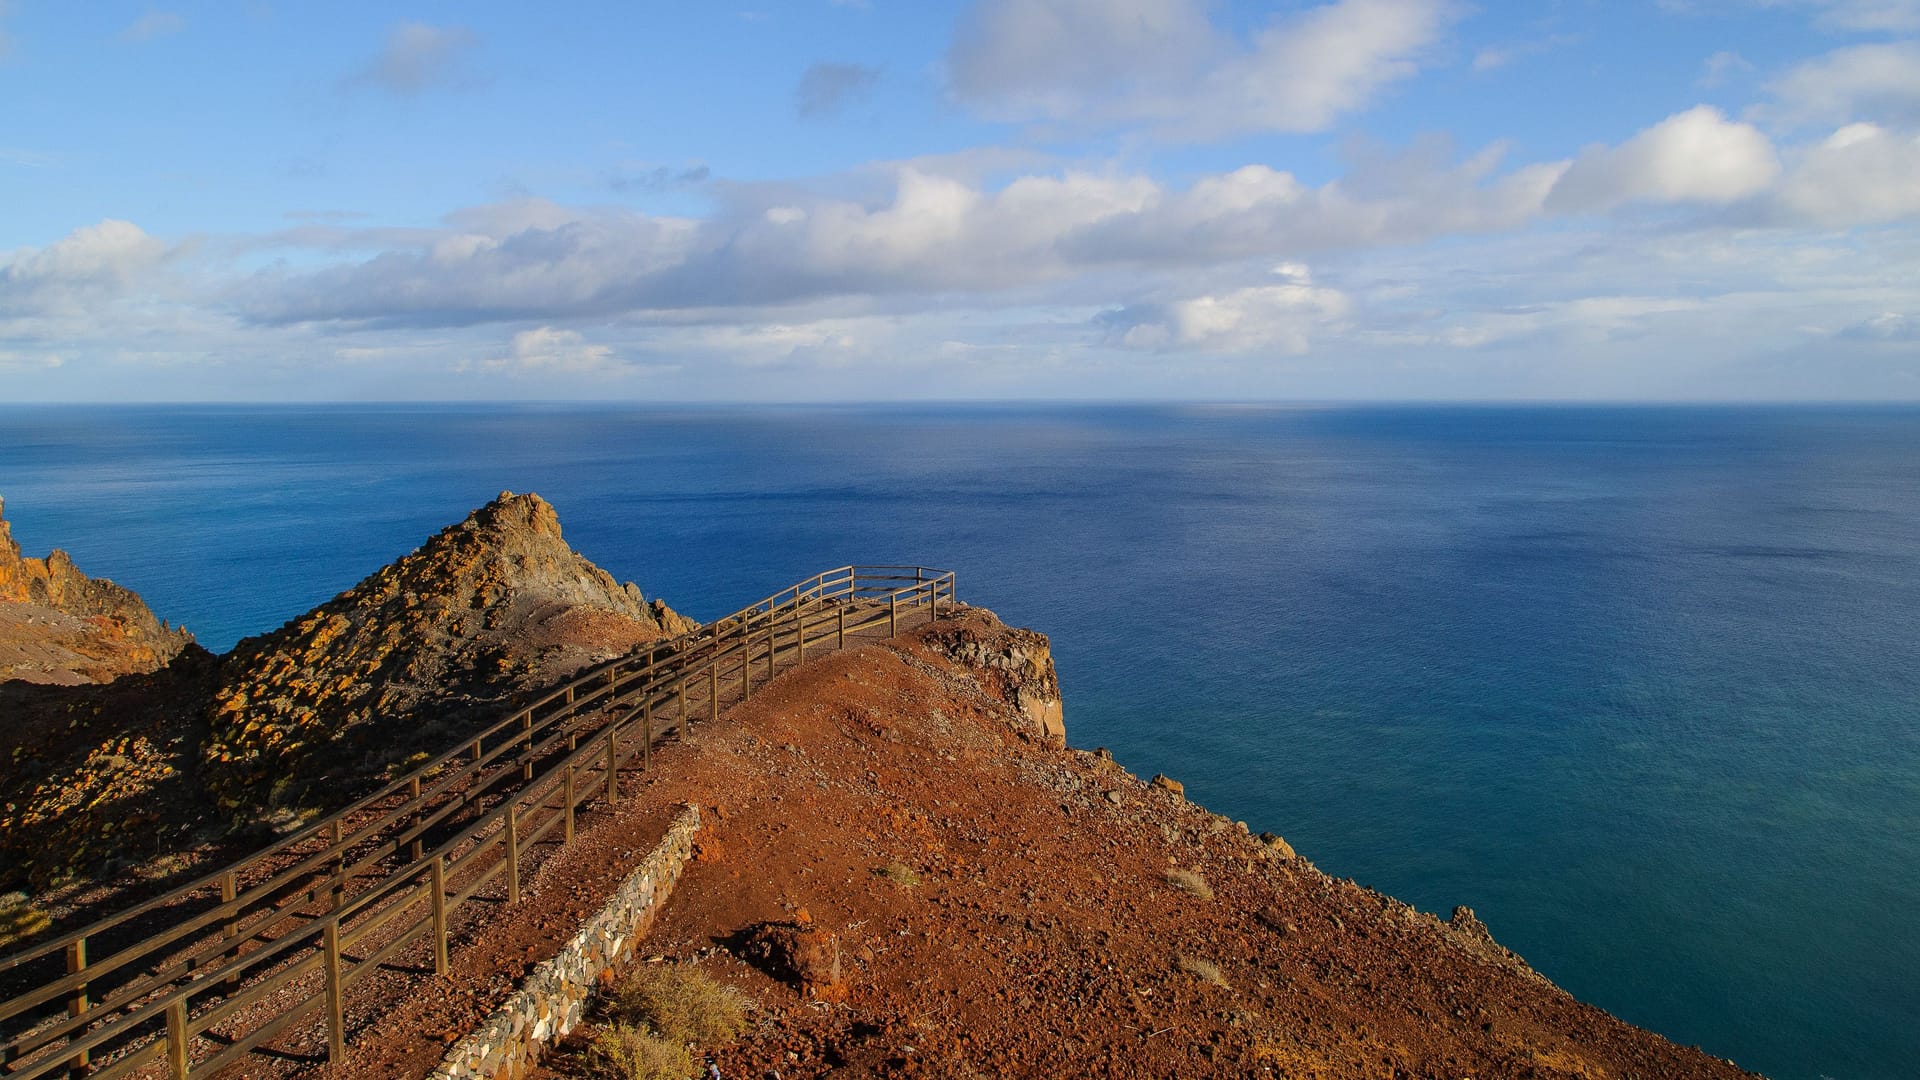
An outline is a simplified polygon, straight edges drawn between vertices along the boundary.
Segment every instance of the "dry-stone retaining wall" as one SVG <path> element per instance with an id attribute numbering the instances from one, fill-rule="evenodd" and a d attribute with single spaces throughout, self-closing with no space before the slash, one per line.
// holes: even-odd
<path id="1" fill-rule="evenodd" d="M 581 1022 L 586 1000 L 603 973 L 610 973 L 631 951 L 635 942 L 648 930 L 673 889 L 691 852 L 700 817 L 697 806 L 689 804 L 678 814 L 658 846 L 650 852 L 600 912 L 591 918 L 555 957 L 539 965 L 512 996 L 473 1033 L 454 1046 L 431 1076 L 431 1080 L 518 1080 L 539 1055 L 542 1046 L 564 1036 Z"/>

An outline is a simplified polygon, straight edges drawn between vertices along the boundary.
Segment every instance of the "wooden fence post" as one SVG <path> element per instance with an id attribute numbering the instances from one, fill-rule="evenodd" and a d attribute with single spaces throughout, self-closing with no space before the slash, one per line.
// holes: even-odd
<path id="1" fill-rule="evenodd" d="M 846 604 L 841 604 L 837 609 L 836 649 L 843 649 L 845 645 L 846 611 Z"/>
<path id="2" fill-rule="evenodd" d="M 708 665 L 709 714 L 711 719 L 717 720 L 719 715 L 718 707 L 717 674 L 717 661 Z"/>
<path id="3" fill-rule="evenodd" d="M 423 852 L 422 838 L 419 833 L 421 814 L 419 805 L 421 797 L 421 779 L 416 775 L 411 778 L 409 788 L 409 799 L 414 805 L 409 826 L 409 830 L 415 834 L 409 845 L 409 855 L 411 860 L 416 862 L 422 858 Z"/>
<path id="4" fill-rule="evenodd" d="M 897 591 L 889 593 L 889 637 L 897 636 L 897 605 L 898 595 Z"/>
<path id="5" fill-rule="evenodd" d="M 221 901 L 223 905 L 232 903 L 237 897 L 237 875 L 235 870 L 229 869 L 222 874 L 220 881 L 220 889 Z M 238 935 L 238 921 L 235 913 L 230 912 L 222 925 L 223 942 L 230 942 Z M 239 988 L 241 980 L 237 971 L 226 980 L 226 991 L 230 993 Z"/>
<path id="6" fill-rule="evenodd" d="M 343 904 L 347 861 L 345 850 L 337 851 L 334 861 L 334 881 L 330 891 L 330 904 L 333 909 L 338 909 Z M 331 828 L 331 846 L 338 848 L 342 845 L 343 837 L 342 819 L 334 817 Z"/>
<path id="7" fill-rule="evenodd" d="M 517 803 L 509 798 L 506 815 L 505 838 L 507 861 L 507 884 L 509 905 L 517 905 L 520 901 L 520 886 L 518 860 L 518 836 Z"/>
<path id="8" fill-rule="evenodd" d="M 169 1071 L 174 1080 L 188 1080 L 189 1073 L 187 1057 L 188 1047 L 186 999 L 182 996 L 169 1003 L 166 1012 Z"/>
<path id="9" fill-rule="evenodd" d="M 533 779 L 534 763 L 533 759 L 534 745 L 532 734 L 532 717 L 530 708 L 522 717 L 521 728 L 525 743 L 523 750 L 522 778 L 523 782 L 529 782 Z"/>
<path id="10" fill-rule="evenodd" d="M 323 927 L 323 960 L 325 971 L 325 989 L 328 1035 L 328 1061 L 335 1064 L 344 1058 L 344 1009 L 338 916 L 328 918 Z"/>
<path id="11" fill-rule="evenodd" d="M 617 770 L 617 745 L 619 725 L 617 720 L 609 724 L 605 772 L 605 798 L 610 805 L 618 801 Z"/>
<path id="12" fill-rule="evenodd" d="M 643 771 L 650 770 L 650 752 L 654 734 L 652 723 L 652 702 L 650 696 L 643 700 Z"/>
<path id="13" fill-rule="evenodd" d="M 570 760 L 564 773 L 563 792 L 565 804 L 564 833 L 564 843 L 572 843 L 575 835 L 575 777 L 576 765 Z"/>
<path id="14" fill-rule="evenodd" d="M 679 712 L 678 718 L 681 740 L 685 741 L 689 731 L 689 720 L 686 690 L 687 681 L 684 674 L 679 681 L 677 688 Z"/>
<path id="15" fill-rule="evenodd" d="M 444 976 L 449 973 L 450 967 L 448 952 L 445 865 L 445 853 L 440 853 L 435 856 L 430 869 L 430 882 L 432 906 L 432 923 L 434 939 L 434 954 L 436 975 Z"/>
<path id="16" fill-rule="evenodd" d="M 83 972 L 87 966 L 87 942 L 85 936 L 66 946 L 66 966 L 69 974 Z M 73 990 L 68 1002 L 68 1015 L 72 1018 L 79 1018 L 89 1010 L 90 1005 L 87 981 L 83 981 Z M 90 1052 L 82 1050 L 69 1061 L 69 1068 L 83 1072 L 90 1065 Z"/>

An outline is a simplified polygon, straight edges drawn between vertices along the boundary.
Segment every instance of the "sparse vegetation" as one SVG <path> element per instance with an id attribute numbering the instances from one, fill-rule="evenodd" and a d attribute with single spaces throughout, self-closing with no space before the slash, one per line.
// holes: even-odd
<path id="1" fill-rule="evenodd" d="M 614 1023 L 596 1033 L 584 1056 L 587 1074 L 600 1080 L 683 1080 L 694 1075 L 695 1063 L 685 1046 L 661 1037 L 645 1029 L 622 1023 Z"/>
<path id="2" fill-rule="evenodd" d="M 918 872 L 903 863 L 895 861 L 874 869 L 874 874 L 890 881 L 904 888 L 915 888 L 922 882 Z"/>
<path id="3" fill-rule="evenodd" d="M 1165 873 L 1165 879 L 1167 883 L 1182 892 L 1202 900 L 1211 900 L 1214 896 L 1214 892 L 1203 876 L 1195 871 L 1180 869 L 1168 869 Z"/>
<path id="4" fill-rule="evenodd" d="M 678 1044 L 714 1045 L 733 1042 L 745 1028 L 747 1003 L 739 992 L 712 979 L 698 968 L 687 965 L 647 965 L 621 985 L 609 1008 L 617 1024 L 640 1025 L 650 1032 Z"/>
<path id="5" fill-rule="evenodd" d="M 26 894 L 21 891 L 0 895 L 0 951 L 24 942 L 50 927 L 50 919 L 46 914 L 31 905 Z"/>
<path id="6" fill-rule="evenodd" d="M 1176 956 L 1175 965 L 1180 970 L 1213 985 L 1224 988 L 1229 985 L 1218 965 L 1202 958 L 1184 954 Z"/>

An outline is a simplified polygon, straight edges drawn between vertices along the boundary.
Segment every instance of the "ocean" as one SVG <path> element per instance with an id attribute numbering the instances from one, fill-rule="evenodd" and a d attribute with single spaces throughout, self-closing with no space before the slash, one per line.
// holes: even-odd
<path id="1" fill-rule="evenodd" d="M 852 562 L 916 563 L 957 570 L 960 597 L 1052 635 L 1073 745 L 1107 747 L 1135 773 L 1180 778 L 1193 800 L 1286 838 L 1317 865 L 1443 915 L 1464 903 L 1539 970 L 1584 1001 L 1782 1080 L 1910 1080 L 1920 1073 L 1920 408 L 1866 407 L 1412 407 L 1034 405 L 741 408 L 540 406 L 0 407 L 0 498 L 28 555 L 64 546 L 85 571 L 124 583 L 218 651 L 315 606 L 505 489 L 545 495 L 578 551 L 689 615 L 711 618 L 822 569 Z"/>

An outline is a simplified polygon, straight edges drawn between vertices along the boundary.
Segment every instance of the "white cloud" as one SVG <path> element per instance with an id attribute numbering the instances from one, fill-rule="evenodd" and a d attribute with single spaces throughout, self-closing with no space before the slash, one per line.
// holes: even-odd
<path id="1" fill-rule="evenodd" d="M 1756 194 L 1768 186 L 1780 172 L 1779 160 L 1769 139 L 1752 125 L 1729 120 L 1716 108 L 1702 105 L 1670 117 L 1616 147 L 1595 146 L 1585 149 L 1549 192 L 1545 203 L 1549 210 L 1575 212 L 1605 209 L 1636 200 L 1708 203 L 1728 203 Z"/>
<path id="2" fill-rule="evenodd" d="M 1766 87 L 1776 102 L 1755 111 L 1759 117 L 1792 126 L 1847 123 L 1857 119 L 1906 124 L 1920 119 L 1920 42 L 1903 42 L 1854 46 L 1836 50 L 1796 66 Z"/>
<path id="3" fill-rule="evenodd" d="M 579 210 L 534 199 L 462 210 L 438 230 L 361 230 L 313 225 L 278 234 L 283 243 L 342 253 L 371 246 L 379 255 L 318 270 L 265 272 L 234 291 L 237 307 L 261 323 L 348 322 L 437 325 L 630 314 L 651 315 L 785 305 L 829 298 L 912 298 L 929 305 L 952 293 L 993 294 L 1074 281 L 1102 273 L 1134 272 L 1420 241 L 1434 236 L 1511 229 L 1537 217 L 1565 164 L 1532 165 L 1501 175 L 1497 145 L 1458 163 L 1449 144 L 1431 139 L 1402 154 L 1366 151 L 1348 177 L 1315 188 L 1263 164 L 1202 178 L 1184 190 L 1170 189 L 1144 176 L 1076 171 L 1018 176 L 996 189 L 913 162 L 891 169 L 891 190 L 861 201 L 783 186 L 724 185 L 722 211 L 704 220 L 664 218 L 621 209 Z"/>
<path id="4" fill-rule="evenodd" d="M 491 362 L 488 367 L 502 367 L 520 371 L 584 372 L 608 369 L 619 365 L 612 348 L 608 346 L 588 343 L 582 333 L 573 330 L 542 327 L 513 334 L 508 355 Z"/>
<path id="5" fill-rule="evenodd" d="M 1736 75 L 1751 72 L 1755 66 L 1737 52 L 1725 50 L 1712 53 L 1702 64 L 1702 74 L 1698 81 L 1699 85 L 1706 87 L 1718 87 Z"/>
<path id="6" fill-rule="evenodd" d="M 1920 215 L 1920 135 L 1897 134 L 1868 122 L 1845 126 L 1823 141 L 1804 151 L 1781 185 L 1776 198 L 1777 208 L 1790 220 L 1831 227 L 1887 221 Z"/>
<path id="7" fill-rule="evenodd" d="M 950 88 L 959 99 L 995 117 L 1103 124 L 1144 123 L 1173 139 L 1214 139 L 1251 131 L 1308 132 L 1327 129 L 1339 116 L 1364 108 L 1385 86 L 1411 76 L 1458 12 L 1451 0 L 1340 0 L 1276 19 L 1244 40 L 1213 26 L 1204 0 L 984 0 L 965 16 L 948 57 Z"/>
<path id="8" fill-rule="evenodd" d="M 467 58 L 478 45 L 478 36 L 465 26 L 436 26 L 408 21 L 391 29 L 382 52 L 345 82 L 348 87 L 371 86 L 400 96 L 414 96 L 434 88 L 457 87 L 469 84 L 473 79 L 466 69 Z"/>
<path id="9" fill-rule="evenodd" d="M 77 229 L 61 240 L 42 248 L 22 248 L 0 256 L 0 317 L 80 310 L 86 305 L 117 296 L 144 273 L 160 263 L 167 253 L 166 245 L 129 222 L 107 219 L 95 225 Z"/>
<path id="10" fill-rule="evenodd" d="M 1767 0 L 1767 6 L 1791 6 L 1815 10 L 1818 23 L 1830 29 L 1853 31 L 1905 31 L 1920 29 L 1920 0 Z"/>
<path id="11" fill-rule="evenodd" d="M 1920 318 L 1905 314 L 1892 312 L 1884 312 L 1864 320 L 1844 330 L 1842 336 L 1860 340 L 1883 342 L 1909 342 L 1920 341 Z"/>
<path id="12" fill-rule="evenodd" d="M 153 11 L 144 15 L 121 31 L 118 38 L 124 42 L 143 42 L 177 33 L 185 28 L 185 20 L 181 15 L 171 12 Z"/>
<path id="13" fill-rule="evenodd" d="M 1134 304 L 1102 315 L 1098 321 L 1106 328 L 1108 342 L 1126 349 L 1240 354 L 1260 352 L 1299 356 L 1310 349 L 1315 331 L 1340 323 L 1352 312 L 1352 300 L 1340 290 L 1315 286 L 1304 264 L 1287 263 L 1273 270 L 1282 283 L 1248 286 L 1220 293 L 1186 297 L 1166 302 Z"/>

